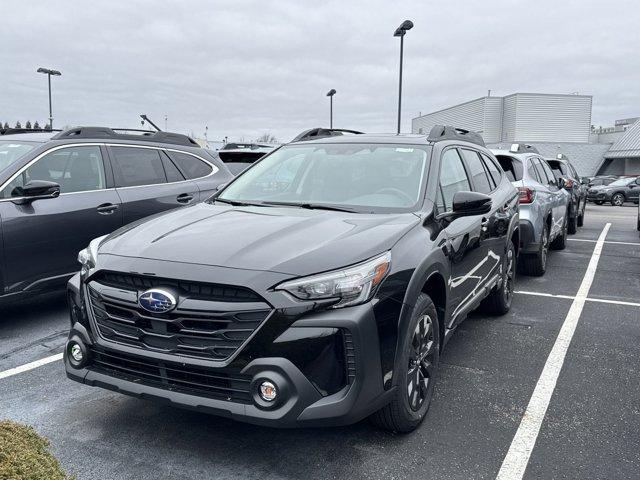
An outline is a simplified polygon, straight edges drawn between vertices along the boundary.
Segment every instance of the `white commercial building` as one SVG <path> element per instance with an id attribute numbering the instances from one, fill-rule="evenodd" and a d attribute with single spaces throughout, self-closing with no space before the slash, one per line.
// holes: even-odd
<path id="1" fill-rule="evenodd" d="M 536 146 L 544 157 L 554 157 L 561 152 L 568 157 L 581 175 L 591 176 L 599 173 L 634 174 L 640 175 L 640 160 L 636 160 L 640 147 L 640 141 L 637 136 L 640 131 L 640 124 L 636 118 L 620 120 L 611 128 L 592 129 L 592 95 L 563 94 L 515 93 L 504 97 L 494 96 L 482 97 L 412 119 L 412 133 L 428 134 L 434 125 L 450 125 L 480 133 L 488 147 L 509 148 L 510 143 L 527 143 Z"/>
<path id="2" fill-rule="evenodd" d="M 412 119 L 412 132 L 427 134 L 434 125 L 441 124 L 452 125 L 481 133 L 486 143 L 509 142 L 565 142 L 588 143 L 591 127 L 591 118 L 592 96 L 586 95 L 515 93 L 504 97 L 486 96 Z"/>

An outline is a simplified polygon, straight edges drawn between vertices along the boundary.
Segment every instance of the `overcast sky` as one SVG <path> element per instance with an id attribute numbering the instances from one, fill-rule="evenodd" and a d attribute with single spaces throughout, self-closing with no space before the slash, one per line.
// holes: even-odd
<path id="1" fill-rule="evenodd" d="M 0 121 L 46 121 L 48 114 L 46 76 L 35 73 L 40 66 L 61 70 L 64 76 L 53 78 L 54 125 L 96 125 L 140 127 L 139 114 L 145 113 L 163 128 L 166 114 L 169 129 L 202 137 L 208 125 L 209 138 L 252 139 L 268 131 L 281 140 L 288 140 L 305 128 L 328 125 L 328 90 L 335 87 L 333 126 L 375 132 L 396 131 L 399 40 L 391 34 L 404 19 L 412 19 L 416 25 L 405 37 L 403 131 L 410 131 L 412 117 L 485 95 L 490 88 L 495 96 L 518 92 L 568 93 L 593 94 L 593 124 L 610 125 L 615 119 L 640 115 L 640 2 L 634 1 L 445 1 L 312 1 L 301 0 L 241 1 L 93 1 L 89 2 L 1 0 L 2 22 L 0 33 Z"/>

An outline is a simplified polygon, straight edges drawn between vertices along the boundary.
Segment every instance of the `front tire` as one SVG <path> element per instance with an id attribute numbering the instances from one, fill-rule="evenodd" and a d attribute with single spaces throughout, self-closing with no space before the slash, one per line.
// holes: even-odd
<path id="1" fill-rule="evenodd" d="M 584 218 L 586 206 L 586 200 L 583 204 L 580 214 L 578 217 L 577 224 L 578 227 L 583 227 L 584 225 Z"/>
<path id="2" fill-rule="evenodd" d="M 418 298 L 414 307 L 409 325 L 404 333 L 404 349 L 400 355 L 397 385 L 392 401 L 370 417 L 372 423 L 386 430 L 405 433 L 413 431 L 423 420 L 429 408 L 438 371 L 440 350 L 439 325 L 437 311 L 433 302 L 427 294 L 422 293 Z"/>
<path id="3" fill-rule="evenodd" d="M 575 234 L 577 231 L 578 214 L 576 209 L 576 211 L 574 215 L 573 212 L 573 208 L 572 210 L 568 216 L 568 233 L 571 234 Z"/>
<path id="4" fill-rule="evenodd" d="M 510 309 L 513 295 L 516 269 L 516 251 L 513 243 L 509 241 L 508 249 L 505 256 L 504 269 L 502 273 L 502 280 L 499 286 L 494 287 L 490 294 L 484 299 L 483 304 L 484 309 L 487 313 L 495 315 L 505 315 Z"/>
<path id="5" fill-rule="evenodd" d="M 625 199 L 624 194 L 620 193 L 617 193 L 612 196 L 611 203 L 614 206 L 622 206 L 624 203 Z"/>

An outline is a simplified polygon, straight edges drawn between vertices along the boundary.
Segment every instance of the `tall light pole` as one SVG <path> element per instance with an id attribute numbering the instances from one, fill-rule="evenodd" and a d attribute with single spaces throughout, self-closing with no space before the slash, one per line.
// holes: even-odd
<path id="1" fill-rule="evenodd" d="M 49 69 L 40 67 L 37 71 L 39 73 L 47 74 L 48 78 L 48 85 L 49 107 L 49 125 L 50 129 L 53 129 L 52 120 L 53 122 L 52 111 L 51 86 L 51 76 L 61 76 L 61 72 L 56 70 Z"/>
<path id="2" fill-rule="evenodd" d="M 400 53 L 399 76 L 399 87 L 398 110 L 397 129 L 397 133 L 400 134 L 401 122 L 401 111 L 402 89 L 403 60 L 403 43 L 404 37 L 407 31 L 414 27 L 413 22 L 409 20 L 406 20 L 395 30 L 394 35 L 396 37 L 400 37 Z"/>
<path id="3" fill-rule="evenodd" d="M 333 127 L 332 125 L 333 113 L 333 96 L 337 93 L 335 89 L 331 89 L 326 95 L 326 96 L 330 97 L 330 129 L 334 128 Z"/>

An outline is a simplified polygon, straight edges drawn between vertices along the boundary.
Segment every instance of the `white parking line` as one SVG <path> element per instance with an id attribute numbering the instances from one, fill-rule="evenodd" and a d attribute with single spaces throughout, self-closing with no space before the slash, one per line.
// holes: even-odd
<path id="1" fill-rule="evenodd" d="M 640 243 L 636 242 L 632 242 L 610 241 L 606 241 L 603 243 L 608 244 L 630 245 L 636 246 L 640 246 Z M 569 238 L 566 240 L 581 242 L 597 243 L 598 241 L 599 240 L 585 239 L 573 238 Z"/>
<path id="2" fill-rule="evenodd" d="M 591 297 L 588 297 L 584 299 L 589 302 L 595 302 L 628 306 L 636 307 L 640 307 L 640 303 L 634 302 L 607 299 L 603 299 Z M 557 298 L 574 300 L 576 298 L 574 296 L 554 294 L 544 293 L 545 292 L 523 291 L 514 291 L 514 293 L 535 296 L 539 296 Z"/>
<path id="3" fill-rule="evenodd" d="M 596 271 L 606 236 L 612 224 L 608 222 L 600 234 L 578 292 L 573 301 L 539 378 L 526 410 L 497 476 L 497 480 L 519 480 L 523 478 L 527 466 L 559 376 L 569 346 L 576 328 Z"/>
<path id="4" fill-rule="evenodd" d="M 514 291 L 514 293 L 527 295 L 538 296 L 567 299 L 573 300 L 576 297 L 567 295 L 552 294 L 540 292 L 526 291 Z"/>
<path id="5" fill-rule="evenodd" d="M 42 359 L 7 370 L 0 372 L 0 380 L 5 378 L 25 372 L 39 367 L 62 359 L 64 354 L 60 353 Z"/>

